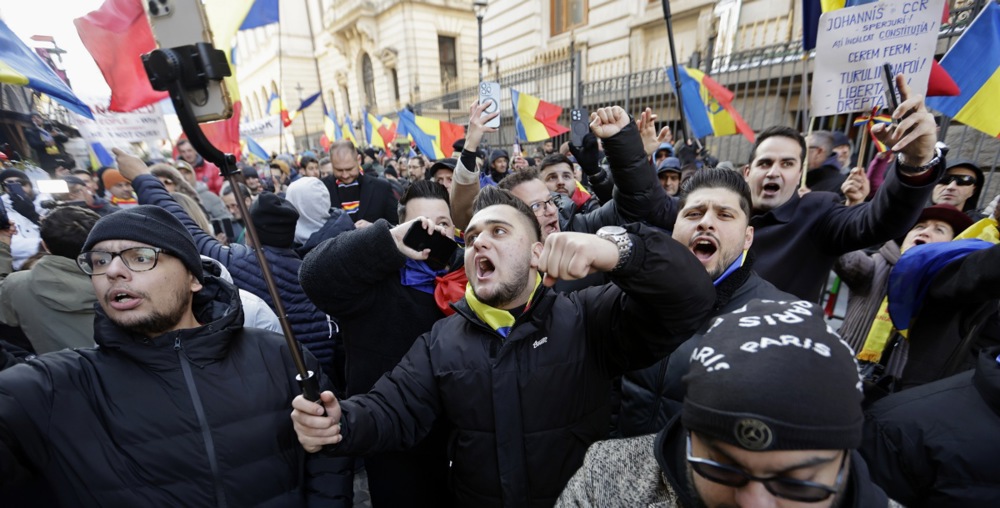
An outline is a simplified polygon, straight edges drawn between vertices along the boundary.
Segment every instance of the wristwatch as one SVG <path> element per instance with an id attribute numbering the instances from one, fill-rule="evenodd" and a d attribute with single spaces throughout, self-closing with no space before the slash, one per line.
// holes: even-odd
<path id="1" fill-rule="evenodd" d="M 915 166 L 909 165 L 904 154 L 900 152 L 897 156 L 897 163 L 899 171 L 904 174 L 909 175 L 918 174 L 933 168 L 939 164 L 943 156 L 941 148 L 935 147 L 934 157 L 927 163 L 919 167 Z"/>
<path id="2" fill-rule="evenodd" d="M 604 226 L 597 231 L 596 235 L 615 244 L 618 250 L 619 257 L 618 262 L 610 272 L 615 272 L 621 268 L 631 259 L 633 252 L 633 241 L 625 228 L 618 226 Z"/>

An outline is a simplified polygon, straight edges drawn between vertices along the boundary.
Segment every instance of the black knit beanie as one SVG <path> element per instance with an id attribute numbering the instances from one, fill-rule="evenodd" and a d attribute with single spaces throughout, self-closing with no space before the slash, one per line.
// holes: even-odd
<path id="1" fill-rule="evenodd" d="M 0 171 L 0 182 L 5 181 L 10 178 L 16 178 L 21 180 L 25 182 L 30 182 L 29 177 L 22 171 L 14 168 L 11 168 Z"/>
<path id="2" fill-rule="evenodd" d="M 288 201 L 270 192 L 263 192 L 251 206 L 249 212 L 255 226 L 258 238 L 263 245 L 285 248 L 292 246 L 294 239 L 295 228 L 300 215 L 293 205 Z"/>
<path id="3" fill-rule="evenodd" d="M 157 206 L 149 205 L 142 205 L 129 208 L 125 208 L 102 218 L 94 225 L 81 251 L 90 251 L 97 243 L 107 240 L 127 240 L 139 242 L 163 249 L 163 251 L 179 259 L 200 282 L 205 281 L 198 250 L 191 235 L 182 223 L 169 212 Z"/>
<path id="4" fill-rule="evenodd" d="M 852 350 L 825 324 L 821 307 L 805 301 L 785 302 L 754 300 L 742 308 L 717 319 L 691 354 L 689 373 L 683 378 L 687 388 L 682 411 L 682 422 L 685 428 L 714 439 L 752 451 L 779 450 L 833 450 L 857 448 L 861 442 L 863 421 L 861 380 Z"/>

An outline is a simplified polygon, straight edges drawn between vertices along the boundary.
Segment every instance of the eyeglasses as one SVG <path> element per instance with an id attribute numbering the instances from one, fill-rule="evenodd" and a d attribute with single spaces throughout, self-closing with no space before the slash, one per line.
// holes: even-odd
<path id="1" fill-rule="evenodd" d="M 948 185 L 953 182 L 960 186 L 966 186 L 975 185 L 976 181 L 976 177 L 972 175 L 954 174 L 946 175 L 939 181 L 939 185 Z"/>
<path id="2" fill-rule="evenodd" d="M 544 201 L 535 202 L 530 205 L 530 209 L 536 214 L 545 211 L 546 207 L 550 205 L 556 208 L 555 201 L 555 197 L 550 197 L 548 200 Z"/>
<path id="3" fill-rule="evenodd" d="M 687 436 L 687 460 L 694 471 L 707 480 L 731 487 L 745 487 L 750 481 L 761 482 L 771 494 L 777 497 L 805 503 L 813 503 L 822 501 L 837 493 L 844 476 L 844 469 L 848 453 L 844 452 L 839 468 L 836 483 L 833 487 L 823 484 L 779 476 L 765 477 L 756 477 L 741 469 L 723 464 L 704 458 L 692 457 L 691 436 L 689 432 Z"/>
<path id="4" fill-rule="evenodd" d="M 106 273 L 111 263 L 115 257 L 120 257 L 127 268 L 133 272 L 142 272 L 152 270 L 157 265 L 158 255 L 164 250 L 153 247 L 133 247 L 117 252 L 91 251 L 81 253 L 76 259 L 78 267 L 87 275 L 101 275 Z"/>

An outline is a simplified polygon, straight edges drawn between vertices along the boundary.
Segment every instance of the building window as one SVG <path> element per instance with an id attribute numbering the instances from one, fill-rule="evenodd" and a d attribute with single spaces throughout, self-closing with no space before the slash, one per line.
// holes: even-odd
<path id="1" fill-rule="evenodd" d="M 391 75 L 391 79 L 395 101 L 398 103 L 400 100 L 400 95 L 398 77 L 398 71 L 394 68 L 390 70 Z"/>
<path id="2" fill-rule="evenodd" d="M 370 110 L 377 108 L 373 68 L 370 58 L 366 52 L 362 56 L 362 74 L 364 85 L 366 108 Z"/>
<path id="3" fill-rule="evenodd" d="M 456 37 L 443 36 L 439 35 L 438 38 L 440 69 L 442 82 L 447 90 L 449 84 L 453 83 L 457 80 L 458 64 L 457 66 Z"/>
<path id="4" fill-rule="evenodd" d="M 567 31 L 573 28 L 586 24 L 588 7 L 587 0 L 550 0 L 550 25 L 551 35 L 556 35 Z"/>

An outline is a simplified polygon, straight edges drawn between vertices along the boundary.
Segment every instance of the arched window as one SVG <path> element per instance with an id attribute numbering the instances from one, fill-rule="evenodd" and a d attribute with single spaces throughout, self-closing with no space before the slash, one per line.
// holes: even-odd
<path id="1" fill-rule="evenodd" d="M 362 53 L 362 74 L 364 85 L 366 107 L 370 110 L 377 107 L 376 98 L 373 67 L 370 58 L 367 53 Z"/>

